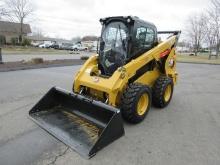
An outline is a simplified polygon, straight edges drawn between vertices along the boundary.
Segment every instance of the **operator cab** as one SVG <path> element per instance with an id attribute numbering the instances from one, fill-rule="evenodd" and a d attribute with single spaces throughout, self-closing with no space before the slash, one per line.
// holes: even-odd
<path id="1" fill-rule="evenodd" d="M 158 44 L 157 35 L 157 31 L 156 26 L 151 23 L 142 20 L 137 17 L 128 16 L 124 17 L 120 16 L 118 17 L 111 17 L 100 19 L 102 26 L 102 31 L 100 41 L 99 52 L 99 68 L 102 74 L 107 76 L 111 76 L 117 68 L 122 66 L 132 59 L 137 57 L 151 49 Z"/>

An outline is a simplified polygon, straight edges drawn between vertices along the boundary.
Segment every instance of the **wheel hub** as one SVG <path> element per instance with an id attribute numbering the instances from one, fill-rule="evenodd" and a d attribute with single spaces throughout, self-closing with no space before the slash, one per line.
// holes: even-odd
<path id="1" fill-rule="evenodd" d="M 169 101 L 170 97 L 171 97 L 172 89 L 171 85 L 170 84 L 166 87 L 164 95 L 164 99 L 166 102 Z"/>
<path id="2" fill-rule="evenodd" d="M 139 116 L 140 114 L 140 116 L 144 114 L 146 112 L 149 102 L 149 98 L 147 94 L 143 94 L 140 98 L 137 105 L 137 112 Z"/>

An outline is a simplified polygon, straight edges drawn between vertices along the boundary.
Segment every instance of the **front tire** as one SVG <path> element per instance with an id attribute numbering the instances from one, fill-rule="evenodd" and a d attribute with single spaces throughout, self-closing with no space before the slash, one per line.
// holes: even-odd
<path id="1" fill-rule="evenodd" d="M 170 102 L 172 98 L 173 93 L 173 89 L 174 85 L 173 84 L 173 80 L 171 78 L 164 76 L 162 76 L 158 78 L 155 83 L 153 89 L 153 96 L 152 101 L 154 106 L 156 107 L 163 108 L 167 106 Z"/>
<path id="2" fill-rule="evenodd" d="M 121 103 L 121 108 L 122 116 L 127 122 L 137 124 L 135 123 L 139 123 L 144 120 L 151 106 L 151 101 L 152 97 L 150 88 L 148 86 L 136 83 L 131 83 L 133 84 L 129 84 L 129 85 L 125 91 L 122 96 Z"/>

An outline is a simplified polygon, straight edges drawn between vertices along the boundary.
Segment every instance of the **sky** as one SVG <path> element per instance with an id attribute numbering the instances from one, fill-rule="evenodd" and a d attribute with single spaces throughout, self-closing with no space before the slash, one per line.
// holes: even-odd
<path id="1" fill-rule="evenodd" d="M 142 19 L 153 23 L 157 26 L 158 30 L 184 30 L 187 19 L 190 15 L 198 12 L 205 11 L 210 4 L 210 0 L 142 0 L 31 0 L 35 7 L 34 19 L 29 21 L 33 28 L 41 29 L 44 35 L 51 37 L 57 37 L 61 38 L 70 39 L 77 36 L 93 35 L 100 36 L 101 25 L 98 19 L 110 16 L 126 16 L 128 15 L 137 16 Z"/>

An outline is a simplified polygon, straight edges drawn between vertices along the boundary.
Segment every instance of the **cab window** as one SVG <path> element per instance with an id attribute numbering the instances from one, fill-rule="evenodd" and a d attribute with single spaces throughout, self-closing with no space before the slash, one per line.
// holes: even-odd
<path id="1" fill-rule="evenodd" d="M 134 55 L 147 50 L 151 49 L 153 45 L 155 36 L 154 30 L 150 28 L 144 27 L 138 27 L 136 30 L 136 32 L 134 38 L 132 53 Z"/>

